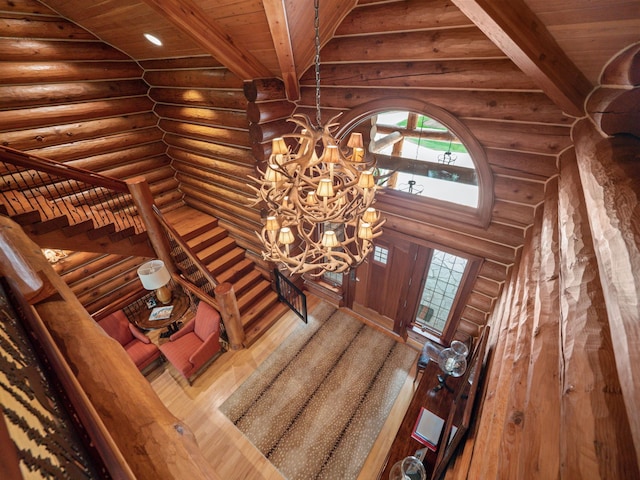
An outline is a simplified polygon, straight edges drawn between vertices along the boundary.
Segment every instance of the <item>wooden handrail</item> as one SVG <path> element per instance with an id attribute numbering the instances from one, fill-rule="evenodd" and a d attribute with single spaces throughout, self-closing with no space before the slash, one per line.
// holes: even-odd
<path id="1" fill-rule="evenodd" d="M 157 206 L 153 205 L 153 211 L 165 230 L 169 232 L 175 241 L 180 247 L 191 261 L 210 284 L 212 285 L 213 289 L 218 286 L 219 282 L 215 278 L 202 263 L 186 242 L 182 238 L 178 232 L 169 224 Z"/>
<path id="2" fill-rule="evenodd" d="M 0 159 L 9 163 L 23 167 L 42 171 L 54 175 L 83 182 L 122 193 L 128 193 L 129 191 L 126 182 L 113 178 L 107 177 L 91 171 L 57 162 L 32 154 L 24 152 L 4 146 L 0 146 Z"/>
<path id="3" fill-rule="evenodd" d="M 37 246 L 16 223 L 4 216 L 0 216 L 0 274 L 6 277 L 12 289 L 21 293 L 28 305 L 42 321 L 52 343 L 63 355 L 79 385 L 94 408 L 136 478 L 152 480 L 178 478 L 203 479 L 219 479 L 214 467 L 205 460 L 188 428 L 169 412 L 146 379 L 142 376 L 120 344 L 107 335 L 85 310 L 71 290 L 47 262 Z M 113 472 L 115 478 L 124 478 L 120 472 Z"/>

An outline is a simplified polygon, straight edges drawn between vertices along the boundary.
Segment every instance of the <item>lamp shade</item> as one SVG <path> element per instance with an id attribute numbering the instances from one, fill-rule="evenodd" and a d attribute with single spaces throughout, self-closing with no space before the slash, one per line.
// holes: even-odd
<path id="1" fill-rule="evenodd" d="M 339 163 L 339 153 L 337 145 L 328 145 L 325 149 L 323 154 L 322 159 L 325 163 Z"/>
<path id="2" fill-rule="evenodd" d="M 317 195 L 321 197 L 332 197 L 334 194 L 333 185 L 330 179 L 325 178 L 320 180 L 317 189 Z"/>
<path id="3" fill-rule="evenodd" d="M 372 172 L 370 171 L 366 171 L 362 172 L 359 178 L 358 185 L 359 187 L 364 188 L 373 188 L 375 184 Z"/>
<path id="4" fill-rule="evenodd" d="M 280 227 L 280 226 L 276 217 L 274 216 L 268 216 L 266 220 L 266 222 L 265 227 L 267 231 L 277 231 Z"/>
<path id="5" fill-rule="evenodd" d="M 336 231 L 328 230 L 324 232 L 324 233 L 321 241 L 323 246 L 332 248 L 337 247 L 340 245 L 336 235 L 335 232 Z"/>
<path id="6" fill-rule="evenodd" d="M 143 286 L 147 290 L 156 290 L 168 284 L 171 279 L 171 275 L 165 266 L 164 262 L 160 260 L 152 260 L 142 265 L 138 268 L 137 273 Z"/>
<path id="7" fill-rule="evenodd" d="M 295 240 L 294 236 L 289 227 L 283 227 L 280 231 L 279 237 L 278 240 L 281 244 L 286 245 L 292 244 Z"/>
<path id="8" fill-rule="evenodd" d="M 358 237 L 365 240 L 372 240 L 373 238 L 373 234 L 371 225 L 368 223 L 362 222 L 359 228 L 358 235 Z"/>
<path id="9" fill-rule="evenodd" d="M 378 217 L 375 208 L 371 207 L 370 207 L 365 210 L 365 212 L 363 215 L 362 220 L 367 223 L 372 224 L 376 222 Z"/>

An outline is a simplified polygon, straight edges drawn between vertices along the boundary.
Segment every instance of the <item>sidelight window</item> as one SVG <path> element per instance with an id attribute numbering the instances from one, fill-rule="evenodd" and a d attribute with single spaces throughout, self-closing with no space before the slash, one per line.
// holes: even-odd
<path id="1" fill-rule="evenodd" d="M 438 336 L 442 335 L 445 327 L 455 303 L 464 275 L 469 260 L 434 248 L 415 321 L 417 327 L 424 331 L 430 331 Z"/>

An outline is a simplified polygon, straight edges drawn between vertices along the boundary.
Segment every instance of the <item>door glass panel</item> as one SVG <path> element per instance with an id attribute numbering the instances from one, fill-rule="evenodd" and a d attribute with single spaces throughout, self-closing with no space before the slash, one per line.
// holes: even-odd
<path id="1" fill-rule="evenodd" d="M 434 249 L 416 318 L 416 325 L 423 330 L 428 330 L 441 335 L 447 322 L 463 277 L 468 260 L 449 253 Z"/>
<path id="2" fill-rule="evenodd" d="M 373 260 L 377 262 L 385 265 L 387 264 L 388 254 L 388 249 L 378 246 L 374 246 L 373 259 Z"/>

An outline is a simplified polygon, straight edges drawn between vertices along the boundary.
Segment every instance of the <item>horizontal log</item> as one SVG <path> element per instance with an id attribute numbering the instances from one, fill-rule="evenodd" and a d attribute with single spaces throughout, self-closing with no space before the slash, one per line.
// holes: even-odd
<path id="1" fill-rule="evenodd" d="M 543 155 L 488 148 L 485 151 L 489 163 L 495 173 L 507 176 L 519 177 L 539 181 L 544 181 L 558 174 L 557 159 L 556 155 Z"/>
<path id="2" fill-rule="evenodd" d="M 199 106 L 232 109 L 246 111 L 247 102 L 241 91 L 230 91 L 195 89 L 186 89 L 168 88 L 152 87 L 149 91 L 149 95 L 155 102 L 191 106 Z"/>
<path id="3" fill-rule="evenodd" d="M 239 225 L 236 223 L 230 223 L 225 220 L 220 220 L 219 225 L 223 228 L 228 231 L 229 235 L 236 241 L 238 245 L 248 250 L 258 253 L 260 253 L 264 247 L 257 237 L 255 229 L 247 229 L 246 226 Z"/>
<path id="4" fill-rule="evenodd" d="M 183 205 L 183 193 L 177 189 L 177 185 L 176 188 L 158 194 L 154 194 L 154 204 L 164 212 L 172 210 L 178 207 Z"/>
<path id="5" fill-rule="evenodd" d="M 194 167 L 198 169 L 209 169 L 216 173 L 235 178 L 246 178 L 247 175 L 256 175 L 255 167 L 251 166 L 234 164 L 221 160 L 200 155 L 173 147 L 169 147 L 167 154 L 176 161 L 175 170 L 180 171 L 182 165 Z"/>
<path id="6" fill-rule="evenodd" d="M 42 61 L 72 61 L 77 62 L 83 60 L 93 61 L 100 60 L 130 60 L 127 55 L 100 41 L 85 41 L 81 42 L 71 41 L 53 41 L 18 38 L 0 38 L 0 58 L 9 61 L 33 61 L 34 57 Z"/>
<path id="7" fill-rule="evenodd" d="M 271 153 L 272 149 L 272 143 L 270 140 L 263 143 L 253 142 L 252 147 L 252 155 L 256 160 L 258 165 L 263 168 L 267 161 Z"/>
<path id="8" fill-rule="evenodd" d="M 74 284 L 71 289 L 75 295 L 79 297 L 90 292 L 95 288 L 101 285 L 107 281 L 137 270 L 142 262 L 140 258 L 136 257 L 123 258 L 123 260 L 113 263 L 106 268 L 91 273 L 87 275 L 82 279 Z"/>
<path id="9" fill-rule="evenodd" d="M 446 0 L 431 0 L 427 2 L 394 2 L 375 4 L 371 2 L 364 8 L 354 8 L 340 24 L 335 35 L 359 35 L 369 33 L 373 31 L 382 33 L 412 30 L 420 30 L 432 28 L 457 27 L 473 24 L 458 8 L 451 8 L 451 4 Z"/>
<path id="10" fill-rule="evenodd" d="M 205 170 L 202 168 L 182 163 L 179 161 L 174 161 L 173 166 L 177 171 L 178 179 L 182 173 L 195 178 L 199 178 L 207 181 L 208 183 L 221 185 L 229 189 L 240 192 L 243 192 L 245 196 L 253 196 L 253 191 L 247 184 L 248 179 L 233 179 L 219 174 L 211 170 Z"/>
<path id="11" fill-rule="evenodd" d="M 499 283 L 503 282 L 507 280 L 508 266 L 488 260 L 483 262 L 478 273 L 479 276 L 493 280 Z"/>
<path id="12" fill-rule="evenodd" d="M 30 150 L 29 152 L 54 160 L 62 161 L 66 161 L 84 158 L 102 153 L 118 151 L 121 149 L 125 150 L 137 146 L 162 140 L 163 133 L 156 127 L 112 135 L 105 137 L 79 141 L 62 145 Z"/>
<path id="13" fill-rule="evenodd" d="M 163 175 L 173 175 L 175 172 L 170 165 L 172 160 L 167 155 L 159 155 L 159 156 L 147 158 L 139 161 L 124 164 L 100 172 L 104 175 L 120 179 L 125 179 L 137 176 L 144 176 L 147 182 L 152 182 L 151 178 L 156 178 L 158 172 L 164 172 Z"/>
<path id="14" fill-rule="evenodd" d="M 486 325 L 487 313 L 480 310 L 476 310 L 476 309 L 469 306 L 466 306 L 461 314 L 461 318 L 479 326 Z"/>
<path id="15" fill-rule="evenodd" d="M 424 224 L 459 232 L 468 235 L 485 239 L 492 242 L 516 247 L 522 244 L 524 237 L 524 229 L 505 225 L 491 223 L 487 228 L 485 228 L 460 221 L 460 217 L 452 213 L 453 209 L 449 208 L 449 215 L 436 214 L 429 205 L 429 200 L 417 196 L 410 199 L 414 201 L 409 202 L 403 197 L 398 196 L 391 192 L 386 192 L 376 198 L 376 208 L 384 212 L 389 212 L 401 216 L 409 217 L 407 221 L 418 221 Z M 410 215 L 406 214 L 407 210 L 411 211 Z"/>
<path id="16" fill-rule="evenodd" d="M 168 70 L 184 68 L 210 68 L 223 67 L 223 65 L 215 58 L 209 55 L 204 55 L 200 56 L 181 57 L 173 58 L 165 58 L 153 60 L 141 60 L 139 63 L 145 71 L 158 70 Z"/>
<path id="17" fill-rule="evenodd" d="M 570 129 L 563 126 L 505 122 L 464 119 L 465 123 L 485 148 L 493 148 L 544 154 L 548 155 L 557 154 L 569 147 L 572 143 L 569 134 Z"/>
<path id="18" fill-rule="evenodd" d="M 103 99 L 147 95 L 148 86 L 141 80 L 124 80 L 122 81 L 87 82 L 53 84 L 6 86 L 0 86 L 0 96 L 3 100 L 3 109 L 11 109 L 29 107 L 38 107 L 43 105 L 62 104 Z"/>
<path id="19" fill-rule="evenodd" d="M 139 65 L 132 61 L 88 62 L 3 62 L 0 72 L 0 84 L 4 85 L 17 84 L 38 84 L 60 82 L 78 82 L 83 81 L 140 79 L 143 72 Z"/>
<path id="20" fill-rule="evenodd" d="M 283 120 L 277 120 L 275 121 L 261 124 L 255 123 L 251 123 L 249 127 L 249 135 L 252 143 L 262 143 L 284 135 L 293 133 L 297 127 L 294 123 Z"/>
<path id="21" fill-rule="evenodd" d="M 68 285 L 75 280 L 68 281 L 66 276 L 71 274 L 76 270 L 86 265 L 89 265 L 99 260 L 99 259 L 109 257 L 107 255 L 91 252 L 70 252 L 68 256 L 59 260 L 54 264 L 52 266 L 56 273 L 62 277 Z M 77 278 L 80 278 L 85 274 L 79 273 Z M 70 280 L 73 277 L 69 277 Z"/>
<path id="22" fill-rule="evenodd" d="M 184 173 L 179 173 L 175 176 L 181 185 L 188 184 L 191 186 L 209 194 L 211 198 L 215 198 L 217 201 L 226 202 L 230 205 L 233 203 L 246 208 L 249 210 L 258 210 L 250 206 L 250 196 L 245 193 L 230 189 L 221 184 L 212 184 L 206 181 L 207 179 L 200 176 L 194 176 Z"/>
<path id="23" fill-rule="evenodd" d="M 58 13 L 37 1 L 31 0 L 13 0 L 3 5 L 3 11 L 22 16 L 26 13 L 32 14 L 58 16 Z"/>
<path id="24" fill-rule="evenodd" d="M 61 40 L 96 40 L 96 37 L 81 27 L 60 17 L 36 17 L 24 18 L 0 18 L 0 37 L 42 38 Z"/>
<path id="25" fill-rule="evenodd" d="M 495 298 L 486 295 L 481 293 L 472 291 L 467 299 L 467 304 L 471 307 L 477 310 L 488 313 L 492 310 L 494 304 Z"/>
<path id="26" fill-rule="evenodd" d="M 160 120 L 159 127 L 166 132 L 180 136 L 215 143 L 219 143 L 231 146 L 244 147 L 249 148 L 249 134 L 245 131 L 199 125 L 169 120 Z"/>
<path id="27" fill-rule="evenodd" d="M 492 298 L 497 299 L 502 289 L 503 284 L 492 280 L 480 277 L 477 277 L 473 286 L 473 290 Z"/>
<path id="28" fill-rule="evenodd" d="M 385 211 L 383 214 L 387 221 L 384 228 L 388 228 L 435 244 L 443 245 L 451 249 L 455 249 L 478 257 L 490 259 L 499 263 L 509 264 L 514 262 L 515 256 L 515 248 L 494 243 L 482 238 L 473 237 L 431 225 L 429 225 L 403 218 L 403 214 L 395 215 L 389 213 Z"/>
<path id="29" fill-rule="evenodd" d="M 217 205 L 212 204 L 195 190 L 190 194 L 185 195 L 185 204 L 192 207 L 207 213 L 225 222 L 225 228 L 228 228 L 230 224 L 233 225 L 238 225 L 238 228 L 246 229 L 250 231 L 254 230 L 258 231 L 263 227 L 253 222 L 247 221 L 243 218 L 236 218 L 218 207 Z"/>
<path id="30" fill-rule="evenodd" d="M 605 68 L 601 77 L 601 85 L 608 85 L 635 86 L 640 85 L 640 45 L 636 43 L 628 46 L 625 50 L 616 56 Z"/>
<path id="31" fill-rule="evenodd" d="M 141 297 L 148 293 L 144 288 L 139 280 L 140 279 L 132 279 L 127 283 L 122 285 L 110 292 L 98 298 L 89 298 L 86 303 L 82 303 L 82 304 L 89 314 L 93 314 L 105 308 L 115 305 L 120 299 L 124 298 Z"/>
<path id="32" fill-rule="evenodd" d="M 95 274 L 130 257 L 122 255 L 91 253 L 79 256 L 88 252 L 75 252 L 67 258 L 80 257 L 76 260 L 83 262 L 72 270 L 59 272 L 66 284 L 71 288 L 77 283 L 87 277 Z"/>
<path id="33" fill-rule="evenodd" d="M 166 151 L 166 145 L 161 142 L 154 142 L 135 146 L 113 152 L 96 155 L 66 162 L 65 164 L 98 172 L 101 172 L 110 168 L 140 161 L 161 155 Z"/>
<path id="34" fill-rule="evenodd" d="M 425 88 L 455 88 L 468 90 L 499 89 L 538 91 L 538 86 L 508 59 L 475 59 L 471 60 L 447 60 L 418 62 L 414 61 L 400 62 L 322 64 L 321 84 L 325 86 L 348 87 Z M 315 73 L 310 70 L 300 80 L 300 84 L 309 85 L 315 83 Z"/>
<path id="35" fill-rule="evenodd" d="M 79 141 L 97 137 L 107 136 L 125 131 L 155 127 L 158 118 L 151 112 L 108 118 L 32 129 L 3 133 L 3 145 L 20 150 L 29 150 L 43 146 L 47 147 Z"/>
<path id="36" fill-rule="evenodd" d="M 200 108 L 157 104 L 154 112 L 161 118 L 183 121 L 193 123 L 222 127 L 227 128 L 248 130 L 248 122 L 244 112 L 224 110 L 219 110 L 212 108 Z"/>
<path id="37" fill-rule="evenodd" d="M 466 90 L 447 90 L 445 85 L 442 89 L 403 89 L 393 90 L 385 88 L 329 88 L 322 90 L 321 100 L 323 108 L 331 108 L 343 110 L 376 100 L 393 97 L 410 98 L 428 103 L 442 108 L 460 118 L 470 118 L 545 123 L 571 126 L 572 119 L 564 114 L 546 95 L 536 92 L 521 92 Z M 301 86 L 301 105 L 311 106 L 315 105 L 315 86 Z M 323 112 L 323 121 L 330 117 Z M 336 115 L 337 111 L 330 116 Z"/>
<path id="38" fill-rule="evenodd" d="M 191 88 L 214 88 L 228 90 L 241 90 L 244 82 L 226 68 L 217 68 L 215 69 L 189 69 L 153 71 L 145 71 L 143 78 L 151 87 L 160 87 L 164 86 L 172 88 L 180 87 Z"/>
<path id="39" fill-rule="evenodd" d="M 252 155 L 250 150 L 216 144 L 211 144 L 204 141 L 189 139 L 170 134 L 165 135 L 165 141 L 170 147 L 174 147 L 191 151 L 198 154 L 203 154 L 218 159 L 245 165 L 255 165 L 256 162 Z"/>
<path id="40" fill-rule="evenodd" d="M 120 273 L 117 275 L 108 277 L 104 282 L 85 292 L 79 295 L 76 295 L 78 299 L 83 305 L 92 303 L 96 300 L 105 295 L 132 281 L 139 281 L 137 274 L 137 269 L 134 268 Z"/>
<path id="41" fill-rule="evenodd" d="M 94 101 L 64 105 L 35 107 L 5 111 L 0 111 L 0 131 L 8 130 L 29 129 L 81 121 L 87 119 L 97 119 L 103 117 L 109 117 L 134 114 L 141 112 L 152 112 L 153 104 L 147 96 L 141 96 L 132 98 Z"/>
<path id="42" fill-rule="evenodd" d="M 188 205 L 192 200 L 197 200 L 209 204 L 211 208 L 215 210 L 215 217 L 224 219 L 233 223 L 241 225 L 245 225 L 249 228 L 262 229 L 262 224 L 260 218 L 260 212 L 248 207 L 236 205 L 211 197 L 209 193 L 201 190 L 189 184 L 183 183 L 181 189 L 185 195 L 185 201 Z"/>
<path id="43" fill-rule="evenodd" d="M 354 36 L 348 37 L 335 37 L 322 48 L 322 63 L 345 62 L 379 62 L 421 59 L 425 60 L 486 58 L 505 57 L 504 53 L 497 47 L 475 26 L 461 28 L 429 30 L 410 32 Z"/>
<path id="44" fill-rule="evenodd" d="M 250 102 L 254 102 L 280 100 L 286 100 L 286 95 L 284 83 L 279 79 L 272 78 L 268 79 L 255 79 L 244 83 L 243 90 L 246 99 Z"/>
<path id="45" fill-rule="evenodd" d="M 255 123 L 264 123 L 287 118 L 292 114 L 295 108 L 295 105 L 287 100 L 275 100 L 277 101 L 263 102 L 249 102 L 247 109 L 247 117 L 250 122 Z"/>
<path id="46" fill-rule="evenodd" d="M 498 175 L 494 177 L 494 185 L 495 195 L 497 199 L 512 202 L 535 206 L 541 203 L 544 197 L 544 184 L 510 177 L 504 177 Z"/>
<path id="47" fill-rule="evenodd" d="M 533 221 L 535 209 L 534 205 L 524 205 L 502 200 L 495 200 L 492 211 L 491 221 L 524 228 L 528 227 Z"/>

